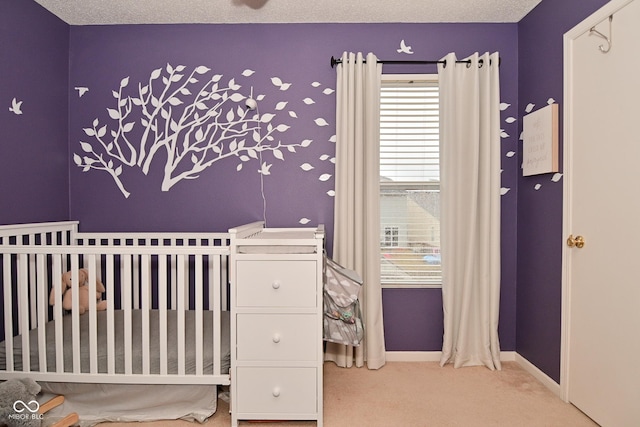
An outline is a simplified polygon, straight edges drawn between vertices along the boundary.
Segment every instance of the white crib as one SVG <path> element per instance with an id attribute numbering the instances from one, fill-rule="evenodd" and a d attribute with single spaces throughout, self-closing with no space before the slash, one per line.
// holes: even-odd
<path id="1" fill-rule="evenodd" d="M 230 357 L 229 338 L 230 330 L 227 302 L 229 233 L 79 233 L 77 222 L 48 223 L 0 226 L 0 297 L 2 301 L 0 348 L 0 379 L 29 377 L 41 383 L 71 383 L 151 385 L 228 385 Z M 54 306 L 49 305 L 50 288 L 60 289 L 62 273 L 71 271 L 75 280 L 80 268 L 88 270 L 90 294 L 96 291 L 96 280 L 100 280 L 106 289 L 103 295 L 107 302 L 106 311 L 96 311 L 96 300 L 91 300 L 87 313 L 78 314 L 79 299 L 75 293 L 70 312 L 63 311 L 60 292 L 56 292 Z M 263 228 L 261 223 L 255 223 L 257 229 Z"/>

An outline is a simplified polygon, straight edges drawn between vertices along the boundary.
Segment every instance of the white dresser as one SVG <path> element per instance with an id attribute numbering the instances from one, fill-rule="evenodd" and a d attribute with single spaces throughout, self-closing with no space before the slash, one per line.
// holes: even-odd
<path id="1" fill-rule="evenodd" d="M 231 241 L 231 404 L 232 426 L 236 427 L 239 420 L 316 420 L 318 426 L 322 426 L 323 416 L 322 275 L 324 228 L 264 228 L 260 222 L 229 230 Z"/>

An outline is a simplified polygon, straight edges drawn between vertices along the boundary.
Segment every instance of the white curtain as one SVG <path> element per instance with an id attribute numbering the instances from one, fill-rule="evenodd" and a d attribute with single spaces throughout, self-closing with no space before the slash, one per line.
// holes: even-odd
<path id="1" fill-rule="evenodd" d="M 442 288 L 444 316 L 444 333 L 442 354 L 440 364 L 453 363 L 455 367 L 484 365 L 491 369 L 501 369 L 498 330 L 500 279 L 500 178 L 499 57 L 497 53 L 480 55 L 476 53 L 467 59 L 470 63 L 456 63 L 455 54 L 448 54 L 438 68 L 440 88 L 441 224 Z"/>
<path id="2" fill-rule="evenodd" d="M 365 326 L 365 337 L 359 347 L 352 347 L 328 342 L 324 357 L 342 367 L 363 366 L 365 362 L 370 369 L 377 369 L 385 365 L 385 351 L 382 310 L 382 298 L 380 282 L 379 192 L 379 100 L 382 68 L 375 55 L 369 53 L 364 59 L 362 54 L 343 53 L 342 63 L 337 66 L 336 164 L 335 169 L 336 188 L 335 193 L 333 259 L 342 265 L 359 273 L 364 281 L 361 304 Z"/>

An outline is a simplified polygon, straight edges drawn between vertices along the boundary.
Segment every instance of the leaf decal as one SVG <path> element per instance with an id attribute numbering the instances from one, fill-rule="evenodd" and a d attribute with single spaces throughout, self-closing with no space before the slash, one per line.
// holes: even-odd
<path id="1" fill-rule="evenodd" d="M 551 180 L 554 182 L 557 182 L 562 178 L 563 174 L 561 173 L 556 173 L 552 176 Z"/>
<path id="2" fill-rule="evenodd" d="M 334 93 L 334 90 L 330 88 L 327 88 L 323 90 L 322 93 L 326 95 L 330 95 L 330 94 Z"/>
<path id="3" fill-rule="evenodd" d="M 275 109 L 278 111 L 280 111 L 284 109 L 288 103 L 287 101 L 284 101 L 277 103 Z"/>
<path id="4" fill-rule="evenodd" d="M 260 120 L 261 123 L 269 123 L 275 116 L 275 114 L 267 113 L 261 115 Z"/>
<path id="5" fill-rule="evenodd" d="M 322 174 L 319 178 L 319 180 L 324 182 L 329 180 L 331 178 L 331 174 Z"/>
<path id="6" fill-rule="evenodd" d="M 326 126 L 330 125 L 326 122 L 326 120 L 322 118 L 318 118 L 313 121 L 319 126 Z"/>
<path id="7" fill-rule="evenodd" d="M 335 191 L 333 190 L 329 190 L 328 192 L 327 190 L 327 195 L 331 196 L 329 197 L 334 197 L 335 195 Z"/>
<path id="8" fill-rule="evenodd" d="M 200 74 L 204 74 L 210 71 L 211 69 L 205 66 L 201 65 L 202 66 L 198 66 L 195 70 L 196 73 Z"/>
<path id="9" fill-rule="evenodd" d="M 247 77 L 248 77 L 254 74 L 255 72 L 254 70 L 246 69 L 242 72 L 242 76 Z"/>
<path id="10" fill-rule="evenodd" d="M 300 224 L 305 225 L 309 223 L 311 221 L 307 218 L 301 218 L 299 221 Z"/>
<path id="11" fill-rule="evenodd" d="M 108 108 L 107 109 L 108 113 L 111 119 L 117 120 L 121 118 L 119 111 L 114 109 Z"/>
<path id="12" fill-rule="evenodd" d="M 516 121 L 517 120 L 513 117 L 507 117 L 505 120 L 506 123 L 512 123 Z"/>
<path id="13" fill-rule="evenodd" d="M 506 156 L 510 158 L 511 157 L 513 157 L 516 153 L 514 151 L 510 151 L 506 153 Z"/>
<path id="14" fill-rule="evenodd" d="M 510 188 L 508 188 L 502 187 L 500 193 L 502 195 L 503 195 L 507 194 L 510 190 Z"/>
<path id="15" fill-rule="evenodd" d="M 314 169 L 314 167 L 308 163 L 304 163 L 299 167 L 305 171 L 309 171 L 313 169 Z"/>
<path id="16" fill-rule="evenodd" d="M 93 151 L 93 149 L 89 143 L 80 141 L 80 146 L 85 153 L 89 153 Z"/>
<path id="17" fill-rule="evenodd" d="M 500 103 L 500 110 L 503 111 L 507 109 L 507 108 L 511 106 L 511 104 L 507 103 Z"/>
<path id="18" fill-rule="evenodd" d="M 277 77 L 272 77 L 271 80 L 272 83 L 276 86 L 280 87 L 283 83 L 281 79 Z"/>
<path id="19" fill-rule="evenodd" d="M 530 113 L 533 109 L 535 106 L 535 104 L 531 103 L 530 103 L 526 106 L 525 111 L 528 113 Z"/>
<path id="20" fill-rule="evenodd" d="M 308 97 L 304 99 L 303 98 L 303 102 L 307 105 L 311 105 L 315 103 L 316 102 L 312 99 Z"/>
<path id="21" fill-rule="evenodd" d="M 319 87 L 321 84 L 319 82 L 315 81 L 311 83 L 311 86 L 315 88 L 315 87 Z"/>

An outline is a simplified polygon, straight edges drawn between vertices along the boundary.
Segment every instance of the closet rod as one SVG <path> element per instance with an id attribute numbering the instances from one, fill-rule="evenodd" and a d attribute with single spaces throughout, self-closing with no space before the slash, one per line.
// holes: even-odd
<path id="1" fill-rule="evenodd" d="M 446 60 L 433 60 L 429 61 L 419 60 L 378 60 L 377 63 L 388 64 L 445 64 L 446 67 Z M 337 59 L 332 56 L 330 64 L 332 69 L 338 64 L 342 63 L 342 59 Z M 471 64 L 471 60 L 457 60 L 456 63 L 465 63 L 469 65 Z M 501 59 L 500 57 L 499 62 L 500 66 Z M 366 60 L 362 61 L 366 63 Z M 480 61 L 482 62 L 482 58 Z"/>

